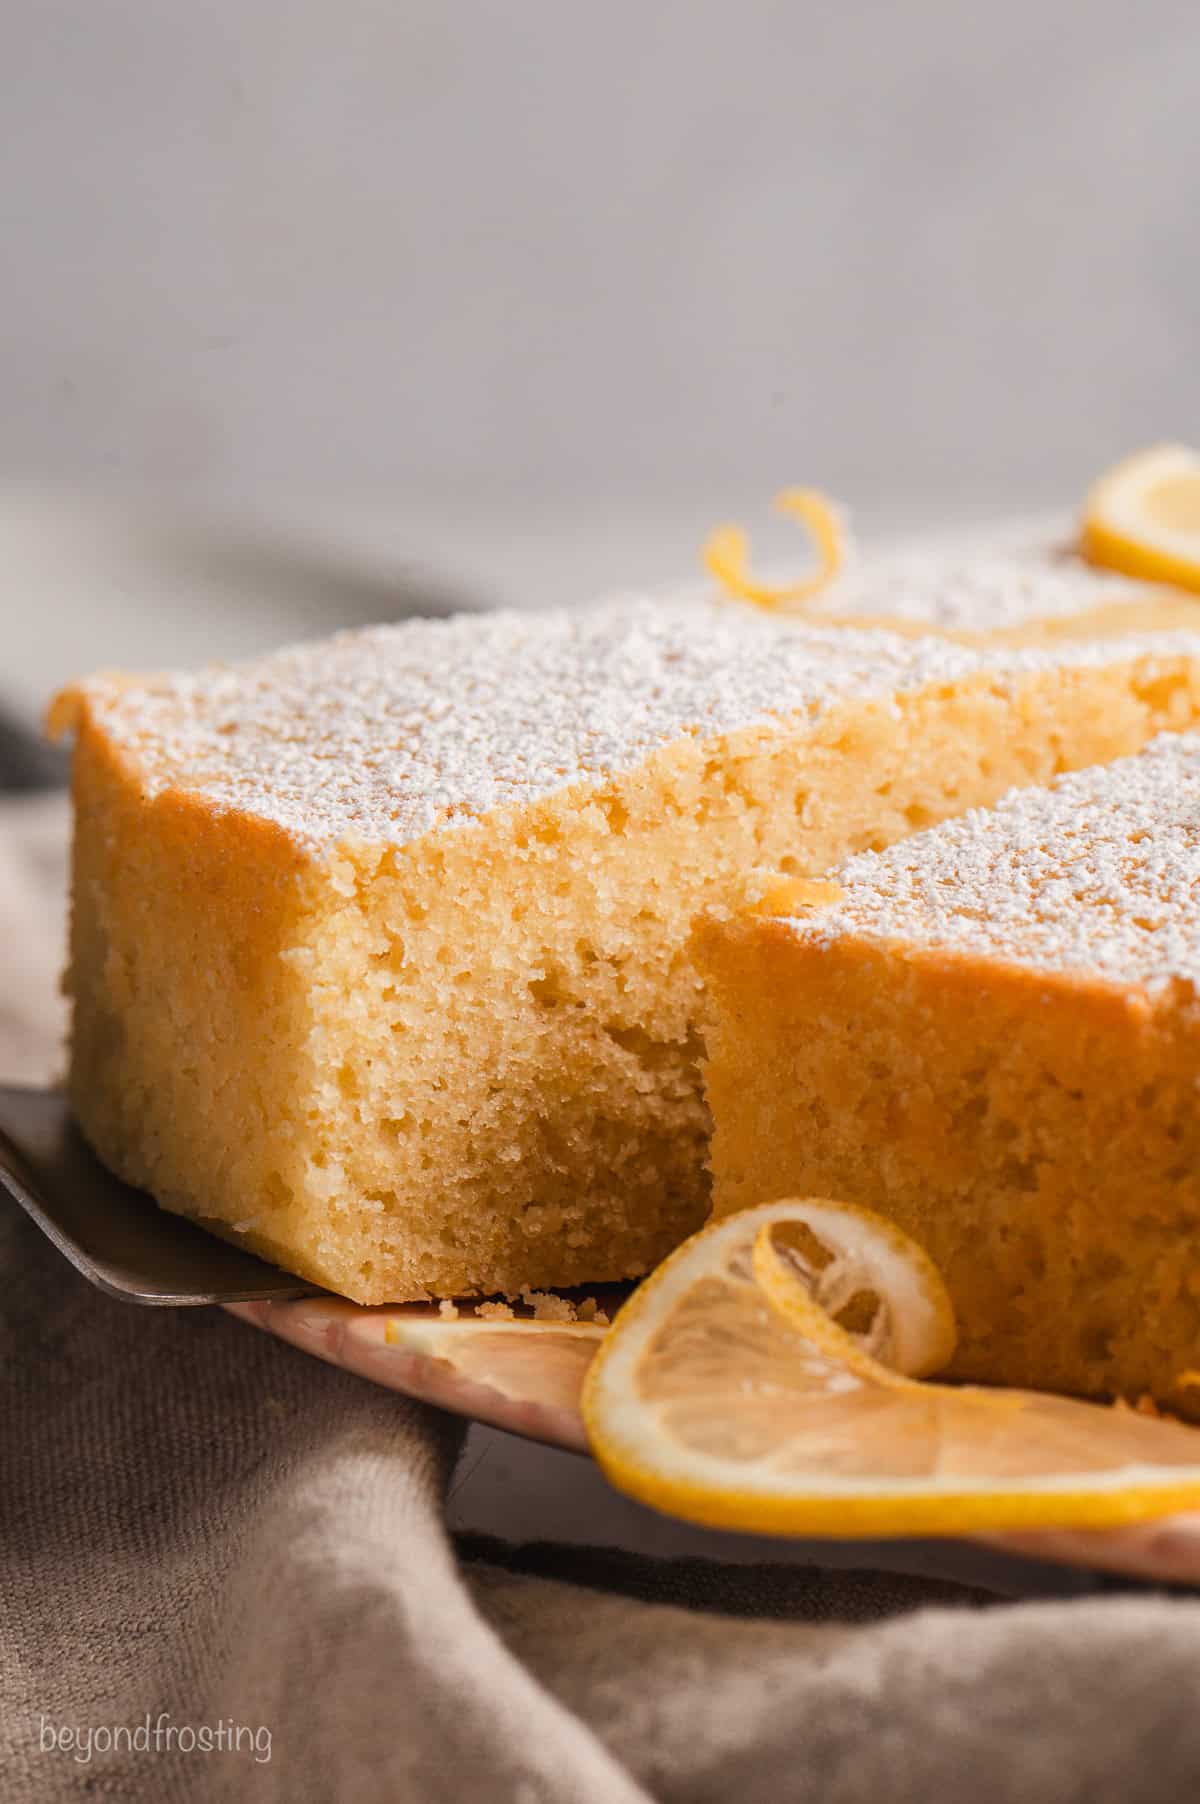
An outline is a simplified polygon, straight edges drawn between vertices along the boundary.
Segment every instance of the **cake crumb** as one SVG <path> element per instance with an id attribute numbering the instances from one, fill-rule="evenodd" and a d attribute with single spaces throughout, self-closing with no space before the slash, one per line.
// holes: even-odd
<path id="1" fill-rule="evenodd" d="M 1182 1417 L 1158 1404 L 1150 1393 L 1142 1393 L 1132 1400 L 1120 1395 L 1115 1396 L 1112 1401 L 1112 1407 L 1117 1410 L 1137 1414 L 1170 1423 L 1177 1423 L 1183 1426 L 1191 1425 Z"/>
<path id="2" fill-rule="evenodd" d="M 610 1326 L 610 1319 L 594 1297 L 585 1298 L 577 1304 L 552 1292 L 538 1291 L 524 1286 L 519 1294 L 519 1301 L 532 1312 L 535 1321 L 570 1324 L 580 1322 L 603 1326 Z"/>
<path id="3" fill-rule="evenodd" d="M 580 1322 L 606 1327 L 611 1325 L 611 1319 L 606 1310 L 602 1309 L 594 1297 L 584 1298 L 576 1307 L 576 1318 Z"/>
<path id="4" fill-rule="evenodd" d="M 441 1299 L 438 1304 L 438 1314 L 441 1319 L 451 1321 L 459 1319 L 460 1312 L 456 1304 L 451 1299 Z"/>
<path id="5" fill-rule="evenodd" d="M 477 1304 L 474 1312 L 477 1317 L 486 1321 L 506 1321 L 515 1319 L 515 1312 L 508 1303 L 497 1301 L 485 1301 Z"/>
<path id="6" fill-rule="evenodd" d="M 543 1292 L 523 1287 L 520 1293 L 520 1301 L 531 1309 L 534 1321 L 569 1323 L 576 1320 L 575 1306 L 570 1301 L 550 1292 Z"/>

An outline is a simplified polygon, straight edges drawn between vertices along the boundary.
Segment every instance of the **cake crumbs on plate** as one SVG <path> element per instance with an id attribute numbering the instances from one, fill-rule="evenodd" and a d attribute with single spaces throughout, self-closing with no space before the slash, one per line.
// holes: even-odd
<path id="1" fill-rule="evenodd" d="M 477 1303 L 474 1310 L 476 1317 L 485 1321 L 508 1321 L 516 1319 L 514 1309 L 507 1302 L 491 1300 Z"/>
<path id="2" fill-rule="evenodd" d="M 572 1322 L 577 1319 L 575 1305 L 569 1301 L 551 1292 L 538 1291 L 524 1286 L 520 1293 L 520 1299 L 532 1312 L 533 1320 L 551 1322 Z"/>
<path id="3" fill-rule="evenodd" d="M 608 1326 L 610 1319 L 594 1297 L 585 1298 L 577 1304 L 552 1292 L 537 1291 L 526 1287 L 520 1292 L 520 1300 L 533 1311 L 533 1319 L 539 1321 L 568 1323 L 585 1322 L 601 1326 Z"/>
<path id="4" fill-rule="evenodd" d="M 610 1317 L 594 1297 L 587 1297 L 577 1303 L 554 1293 L 523 1287 L 521 1291 L 505 1300 L 486 1300 L 473 1305 L 476 1318 L 491 1322 L 522 1320 L 566 1324 L 583 1323 L 603 1327 L 610 1325 Z M 515 1303 L 523 1311 L 519 1316 Z"/>
<path id="5" fill-rule="evenodd" d="M 602 1308 L 595 1297 L 586 1297 L 576 1307 L 576 1319 L 581 1322 L 606 1327 L 611 1325 L 611 1318 L 606 1310 Z"/>

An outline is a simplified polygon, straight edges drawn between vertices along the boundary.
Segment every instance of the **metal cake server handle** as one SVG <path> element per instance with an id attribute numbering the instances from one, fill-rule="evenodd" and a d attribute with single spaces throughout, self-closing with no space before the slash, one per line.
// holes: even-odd
<path id="1" fill-rule="evenodd" d="M 146 1305 L 208 1305 L 325 1295 L 316 1287 L 158 1207 L 150 1196 L 121 1182 L 99 1162 L 72 1121 L 66 1098 L 57 1091 L 0 1085 L 0 1183 L 79 1272 L 110 1297 Z"/>

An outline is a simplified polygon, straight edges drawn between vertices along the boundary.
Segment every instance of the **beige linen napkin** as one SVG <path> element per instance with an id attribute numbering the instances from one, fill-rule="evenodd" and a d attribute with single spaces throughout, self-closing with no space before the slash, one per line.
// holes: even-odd
<path id="1" fill-rule="evenodd" d="M 462 1429 L 447 1418 L 326 1367 L 215 1311 L 140 1311 L 94 1294 L 0 1197 L 0 1382 L 4 1404 L 0 1496 L 0 1798 L 33 1804 L 74 1798 L 370 1804 L 399 1799 L 622 1804 L 634 1800 L 923 1804 L 1123 1804 L 1200 1796 L 1200 1603 L 1143 1595 L 1032 1605 L 986 1604 L 964 1590 L 886 1575 L 659 1564 L 584 1550 L 522 1550 L 451 1541 L 442 1508 Z M 0 1067 L 7 1078 L 40 1078 L 55 1060 L 60 804 L 35 802 L 0 809 Z"/>

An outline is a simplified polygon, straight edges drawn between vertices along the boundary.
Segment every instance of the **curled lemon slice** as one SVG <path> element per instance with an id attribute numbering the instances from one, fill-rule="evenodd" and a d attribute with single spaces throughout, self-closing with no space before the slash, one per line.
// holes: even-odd
<path id="1" fill-rule="evenodd" d="M 593 1453 L 614 1485 L 648 1505 L 697 1523 L 734 1530 L 804 1536 L 966 1535 L 1016 1529 L 1106 1527 L 1200 1506 L 1200 1431 L 1165 1419 L 1049 1395 L 920 1382 L 953 1355 L 954 1317 L 939 1275 L 919 1246 L 870 1211 L 821 1200 L 789 1200 L 753 1209 L 712 1224 L 675 1251 L 626 1303 L 588 1372 L 583 1395 L 584 1420 Z"/>
<path id="2" fill-rule="evenodd" d="M 776 586 L 754 581 L 747 573 L 748 541 L 743 528 L 729 523 L 715 529 L 707 541 L 702 554 L 706 569 L 728 593 L 772 611 L 810 600 L 832 581 L 846 558 L 846 533 L 841 516 L 834 504 L 816 490 L 790 489 L 781 492 L 772 503 L 776 510 L 799 520 L 807 529 L 817 554 L 817 567 L 812 576 L 792 585 Z"/>
<path id="3" fill-rule="evenodd" d="M 1092 488 L 1086 501 L 1082 529 L 1082 552 L 1090 562 L 1134 577 L 1200 591 L 1200 453 L 1180 445 L 1163 445 L 1138 453 L 1106 473 Z"/>

